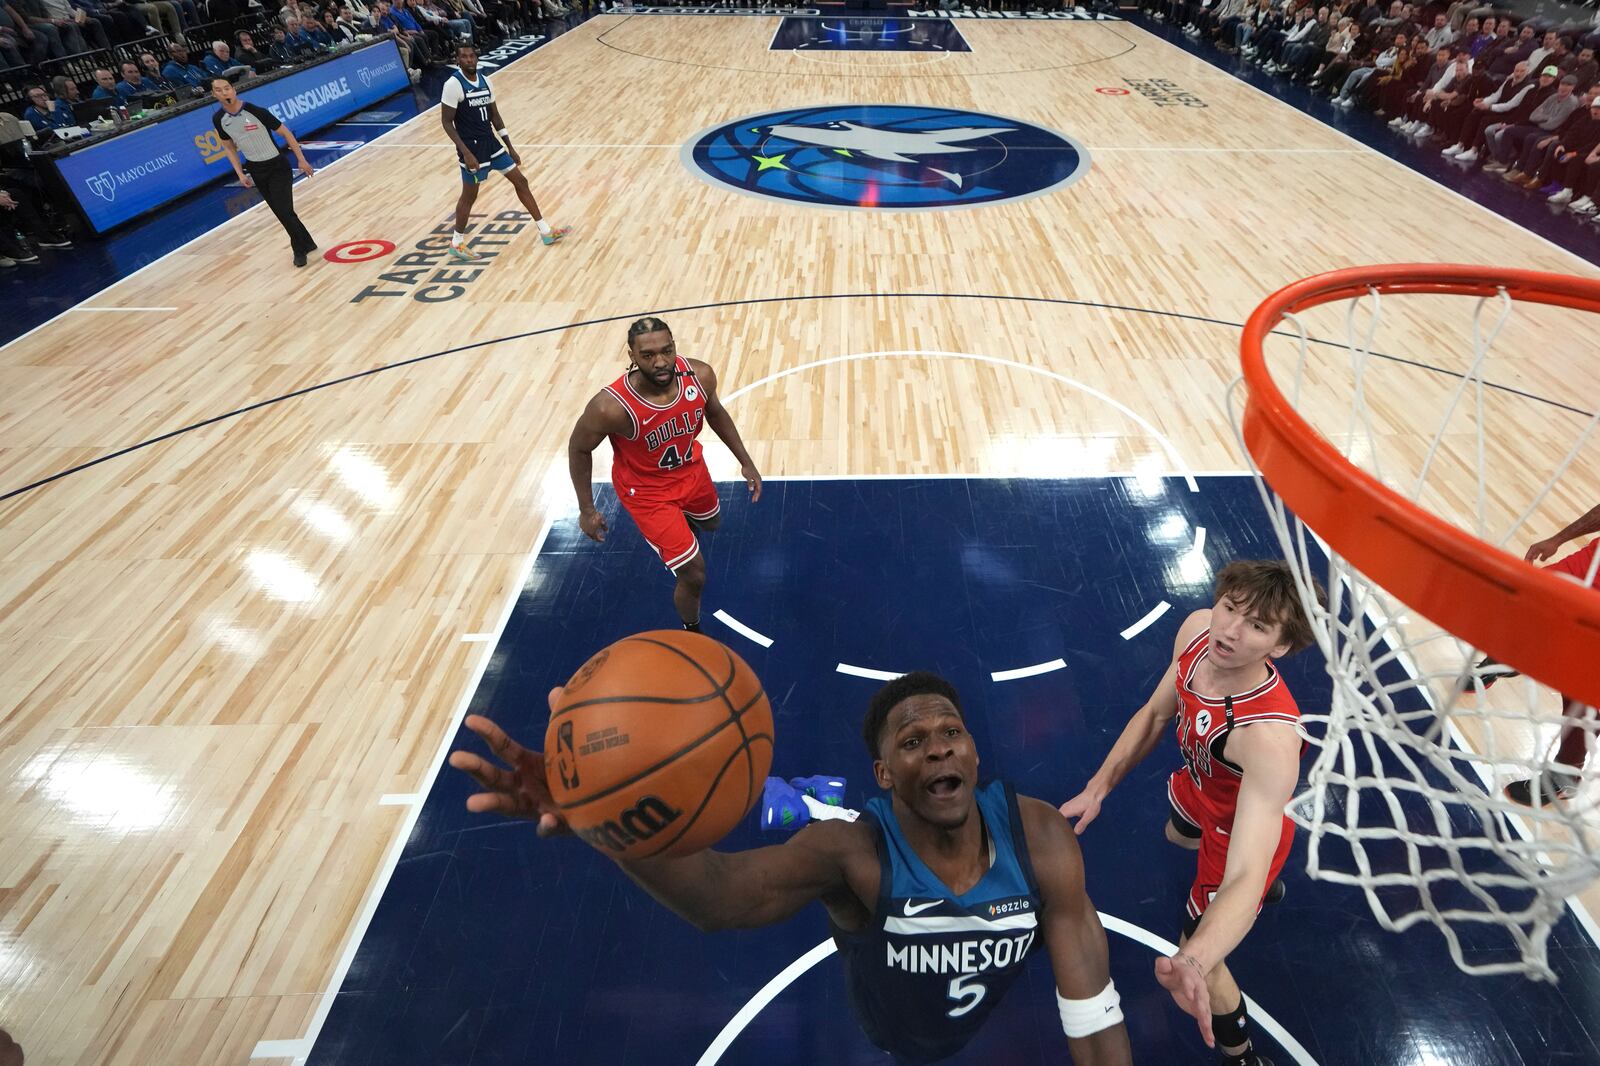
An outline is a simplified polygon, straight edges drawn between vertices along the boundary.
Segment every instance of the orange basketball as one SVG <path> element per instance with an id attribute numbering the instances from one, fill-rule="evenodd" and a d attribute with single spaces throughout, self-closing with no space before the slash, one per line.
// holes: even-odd
<path id="1" fill-rule="evenodd" d="M 545 738 L 547 786 L 573 830 L 601 852 L 624 859 L 687 854 L 709 847 L 724 837 L 759 800 L 773 755 L 773 724 L 769 703 L 757 676 L 734 651 L 706 636 L 685 631 L 659 630 L 629 636 L 596 653 L 567 683 L 561 704 L 552 714 Z"/>

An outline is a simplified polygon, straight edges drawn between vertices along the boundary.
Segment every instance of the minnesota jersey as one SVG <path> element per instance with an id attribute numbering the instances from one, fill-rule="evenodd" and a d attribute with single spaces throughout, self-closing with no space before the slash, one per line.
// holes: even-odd
<path id="1" fill-rule="evenodd" d="M 1186 764 L 1169 779 L 1169 795 L 1175 808 L 1197 826 L 1231 830 L 1243 770 L 1222 756 L 1227 738 L 1234 728 L 1249 723 L 1273 721 L 1296 725 L 1301 714 L 1282 677 L 1270 662 L 1266 663 L 1267 679 L 1248 692 L 1217 698 L 1200 694 L 1191 687 L 1199 666 L 1209 654 L 1209 629 L 1197 636 L 1179 657 L 1176 686 L 1179 703 L 1178 740 Z"/>
<path id="2" fill-rule="evenodd" d="M 1018 975 L 1039 934 L 1040 900 L 1012 787 L 997 780 L 977 789 L 977 806 L 986 827 L 990 852 L 990 868 L 969 892 L 953 894 L 918 857 L 900 829 L 889 799 L 880 796 L 868 802 L 865 813 L 876 828 L 880 868 L 880 891 L 871 925 L 857 933 L 831 929 L 845 967 L 846 987 L 859 1024 L 874 1043 L 909 1063 L 929 1063 L 950 1056 L 966 1045 Z"/>
<path id="3" fill-rule="evenodd" d="M 630 433 L 626 436 L 613 434 L 609 437 L 613 448 L 613 481 L 624 496 L 631 487 L 637 495 L 671 494 L 678 481 L 697 471 L 700 459 L 695 440 L 704 423 L 705 399 L 703 389 L 683 356 L 676 357 L 678 396 L 663 406 L 645 399 L 633 387 L 626 372 L 604 390 L 620 402 L 630 415 Z"/>
<path id="4" fill-rule="evenodd" d="M 456 108 L 454 120 L 457 131 L 465 145 L 481 165 L 505 150 L 494 133 L 490 109 L 495 99 L 486 74 L 479 70 L 476 81 L 469 81 L 459 69 L 452 69 L 441 91 L 441 104 Z"/>

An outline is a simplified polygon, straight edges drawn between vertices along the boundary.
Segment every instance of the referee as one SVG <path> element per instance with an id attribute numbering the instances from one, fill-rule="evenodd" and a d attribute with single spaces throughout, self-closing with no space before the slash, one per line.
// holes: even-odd
<path id="1" fill-rule="evenodd" d="M 244 186 L 257 188 L 290 237 L 295 267 L 306 267 L 308 253 L 318 247 L 294 211 L 292 190 L 293 176 L 286 154 L 273 137 L 273 133 L 281 133 L 303 174 L 309 178 L 314 173 L 292 131 L 267 109 L 240 100 L 228 79 L 219 76 L 210 81 L 212 95 L 223 107 L 213 115 L 213 124 L 233 168 Z"/>

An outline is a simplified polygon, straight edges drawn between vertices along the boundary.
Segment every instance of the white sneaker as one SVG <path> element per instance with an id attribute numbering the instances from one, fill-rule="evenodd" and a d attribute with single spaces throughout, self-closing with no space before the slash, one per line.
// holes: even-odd
<path id="1" fill-rule="evenodd" d="M 1440 154 L 1450 157 L 1455 157 L 1466 151 L 1463 145 L 1456 143 L 1442 150 Z"/>
<path id="2" fill-rule="evenodd" d="M 1600 210 L 1592 199 L 1587 195 L 1576 200 L 1570 204 L 1569 210 L 1575 213 L 1582 214 L 1590 214 Z"/>
<path id="3" fill-rule="evenodd" d="M 1548 202 L 1554 205 L 1564 205 L 1571 202 L 1574 194 L 1570 189 L 1564 188 L 1547 198 Z"/>
<path id="4" fill-rule="evenodd" d="M 1456 153 L 1455 157 L 1457 161 L 1470 163 L 1478 160 L 1478 154 L 1476 148 Z"/>
<path id="5" fill-rule="evenodd" d="M 1390 120 L 1388 124 L 1389 127 L 1398 129 L 1405 124 L 1405 120 L 1403 116 L 1398 116 Z"/>
<path id="6" fill-rule="evenodd" d="M 1409 128 L 1405 131 L 1409 135 L 1416 138 L 1426 138 L 1433 132 L 1430 124 L 1424 122 L 1417 125 L 1413 128 Z"/>

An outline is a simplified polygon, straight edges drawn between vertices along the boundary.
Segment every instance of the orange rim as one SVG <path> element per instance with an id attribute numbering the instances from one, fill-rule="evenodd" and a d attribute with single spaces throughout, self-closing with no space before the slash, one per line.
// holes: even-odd
<path id="1" fill-rule="evenodd" d="M 1241 436 L 1263 477 L 1282 501 L 1344 559 L 1423 617 L 1535 679 L 1587 704 L 1600 707 L 1600 590 L 1585 588 L 1492 546 L 1417 506 L 1345 459 L 1297 413 L 1270 377 L 1263 351 L 1264 341 L 1286 315 L 1338 300 L 1358 298 L 1373 289 L 1385 294 L 1439 294 L 1493 296 L 1503 290 L 1515 300 L 1600 313 L 1600 281 L 1527 271 L 1459 265 L 1403 264 L 1344 269 L 1293 282 L 1266 299 L 1245 323 L 1240 357 L 1248 393 Z"/>

